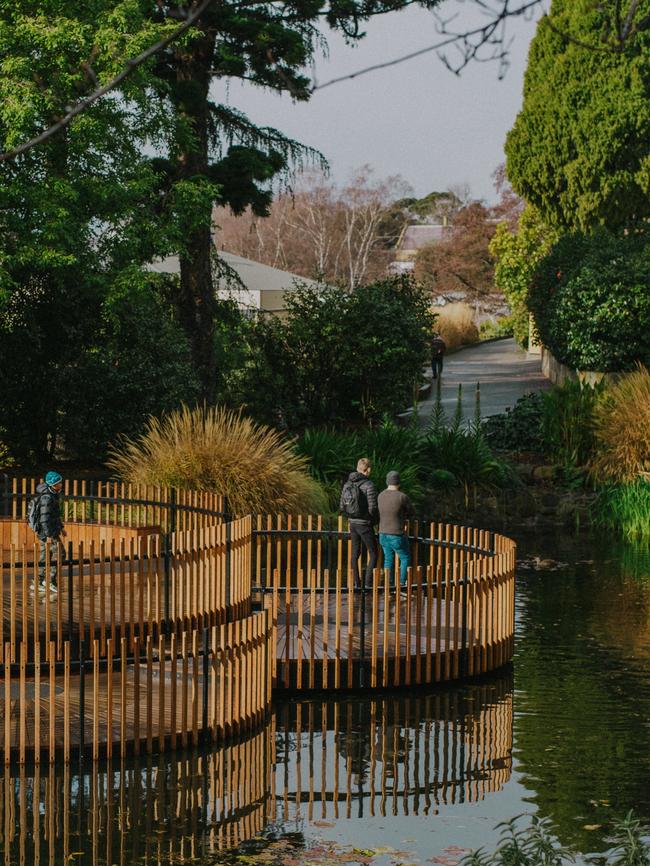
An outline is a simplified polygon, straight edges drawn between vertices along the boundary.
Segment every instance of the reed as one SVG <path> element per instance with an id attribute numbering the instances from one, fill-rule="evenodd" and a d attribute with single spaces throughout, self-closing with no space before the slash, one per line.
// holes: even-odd
<path id="1" fill-rule="evenodd" d="M 640 478 L 650 482 L 650 370 L 639 364 L 635 370 L 623 376 L 608 388 L 594 409 L 594 432 L 596 451 L 590 467 L 593 477 L 599 481 L 627 484 Z"/>

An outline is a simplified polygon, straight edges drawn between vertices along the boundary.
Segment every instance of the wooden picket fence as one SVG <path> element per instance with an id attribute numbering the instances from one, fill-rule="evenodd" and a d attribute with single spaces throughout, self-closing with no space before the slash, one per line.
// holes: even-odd
<path id="1" fill-rule="evenodd" d="M 503 536 L 457 525 L 413 523 L 409 528 L 413 562 L 403 594 L 389 585 L 384 567 L 376 569 L 372 581 L 355 587 L 351 569 L 349 533 L 341 519 L 330 524 L 319 516 L 250 516 L 227 520 L 223 498 L 208 494 L 68 481 L 62 504 L 70 539 L 55 561 L 58 593 L 41 592 L 38 585 L 38 550 L 23 518 L 36 479 L 5 481 L 0 521 L 2 612 L 0 619 L 0 736 L 5 761 L 69 759 L 76 751 L 98 756 L 174 747 L 202 737 L 226 737 L 259 721 L 273 690 L 385 688 L 435 683 L 486 673 L 508 662 L 513 652 L 515 544 Z"/>
<path id="2" fill-rule="evenodd" d="M 70 766 L 38 765 L 29 774 L 23 765 L 0 774 L 0 833 L 9 861 L 50 865 L 78 861 L 90 864 L 161 864 L 199 860 L 237 846 L 261 833 L 268 824 L 339 819 L 361 816 L 414 815 L 436 816 L 449 804 L 476 802 L 501 789 L 510 779 L 512 758 L 512 676 L 474 687 L 469 696 L 450 690 L 421 696 L 330 701 L 315 699 L 282 704 L 260 729 L 235 742 L 160 756 L 142 755 L 126 762 L 115 757 L 104 764 L 92 763 L 78 776 Z"/>

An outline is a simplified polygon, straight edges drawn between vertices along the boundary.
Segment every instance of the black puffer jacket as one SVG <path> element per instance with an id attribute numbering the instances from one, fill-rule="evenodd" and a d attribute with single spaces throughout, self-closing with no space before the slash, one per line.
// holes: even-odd
<path id="1" fill-rule="evenodd" d="M 63 524 L 60 513 L 59 494 L 45 483 L 40 483 L 35 491 L 40 495 L 39 508 L 39 537 L 42 541 L 47 538 L 58 538 L 63 528 Z"/>
<path id="2" fill-rule="evenodd" d="M 377 490 L 373 482 L 365 475 L 357 471 L 352 471 L 348 477 L 348 481 L 358 484 L 362 495 L 360 498 L 363 511 L 363 516 L 356 518 L 350 518 L 350 523 L 376 524 L 379 520 L 379 513 L 377 499 Z M 339 508 L 343 511 L 342 500 Z"/>

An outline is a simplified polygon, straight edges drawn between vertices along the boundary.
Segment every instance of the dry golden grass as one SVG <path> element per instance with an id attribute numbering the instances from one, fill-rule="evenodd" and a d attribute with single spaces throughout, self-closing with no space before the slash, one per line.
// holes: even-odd
<path id="1" fill-rule="evenodd" d="M 606 389 L 594 412 L 594 429 L 596 444 L 595 456 L 591 465 L 591 471 L 598 480 L 625 483 L 641 479 L 650 480 L 650 371 L 640 364 L 637 369 L 625 375 Z"/>
<path id="2" fill-rule="evenodd" d="M 227 497 L 229 511 L 236 514 L 289 513 L 311 513 L 322 510 L 326 504 L 326 497 L 319 485 L 308 474 L 308 460 L 294 452 L 292 444 L 271 428 L 257 424 L 240 413 L 221 408 L 189 408 L 185 406 L 161 418 L 151 418 L 143 434 L 137 439 L 124 441 L 113 448 L 107 465 L 128 482 L 214 491 Z"/>
<path id="3" fill-rule="evenodd" d="M 447 345 L 447 349 L 453 349 L 459 346 L 477 342 L 479 338 L 479 332 L 474 320 L 474 312 L 469 305 L 462 303 L 451 303 L 439 308 L 434 308 L 438 316 L 436 323 L 436 328 Z"/>

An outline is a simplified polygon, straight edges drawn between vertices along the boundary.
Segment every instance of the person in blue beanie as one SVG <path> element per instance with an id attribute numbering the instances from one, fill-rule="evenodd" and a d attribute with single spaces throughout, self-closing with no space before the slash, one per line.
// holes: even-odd
<path id="1" fill-rule="evenodd" d="M 38 536 L 40 549 L 39 562 L 39 587 L 44 591 L 56 592 L 58 567 L 60 559 L 60 550 L 61 538 L 66 536 L 61 516 L 59 495 L 63 485 L 62 475 L 55 471 L 50 471 L 46 474 L 44 482 L 37 486 L 33 520 L 30 524 Z M 46 582 L 46 566 L 48 551 L 50 563 L 49 572 L 49 587 Z"/>

